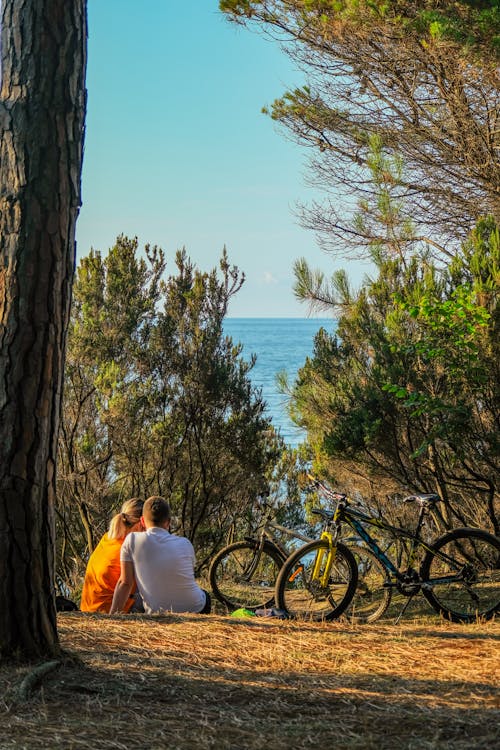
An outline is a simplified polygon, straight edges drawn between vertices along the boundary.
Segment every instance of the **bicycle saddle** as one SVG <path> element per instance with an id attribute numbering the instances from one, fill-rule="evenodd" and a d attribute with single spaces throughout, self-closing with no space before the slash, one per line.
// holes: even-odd
<path id="1" fill-rule="evenodd" d="M 405 498 L 403 502 L 417 502 L 419 505 L 429 507 L 435 504 L 441 500 L 441 499 L 437 494 L 433 493 L 416 493 Z"/>

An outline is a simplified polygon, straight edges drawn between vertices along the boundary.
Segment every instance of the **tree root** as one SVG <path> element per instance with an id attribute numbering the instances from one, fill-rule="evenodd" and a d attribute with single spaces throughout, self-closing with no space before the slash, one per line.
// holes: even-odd
<path id="1" fill-rule="evenodd" d="M 19 700 L 24 702 L 29 700 L 30 696 L 33 691 L 42 680 L 44 676 L 56 669 L 61 663 L 60 659 L 43 663 L 27 674 L 22 681 L 18 690 L 18 696 Z"/>

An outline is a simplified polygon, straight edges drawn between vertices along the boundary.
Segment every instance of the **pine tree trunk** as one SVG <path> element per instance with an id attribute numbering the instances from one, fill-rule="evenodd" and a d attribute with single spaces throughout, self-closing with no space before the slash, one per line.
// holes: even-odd
<path id="1" fill-rule="evenodd" d="M 75 225 L 80 205 L 80 187 L 85 109 L 86 28 L 86 0 L 2 0 L 1 52 L 2 56 L 2 83 L 0 105 L 0 654 L 13 653 L 23 657 L 44 656 L 58 652 L 54 591 L 54 524 L 55 468 L 66 333 L 69 316 L 75 254 Z"/>

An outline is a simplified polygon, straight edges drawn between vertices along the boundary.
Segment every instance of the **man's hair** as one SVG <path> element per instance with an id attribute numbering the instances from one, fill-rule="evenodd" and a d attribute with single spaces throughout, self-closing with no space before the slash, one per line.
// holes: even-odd
<path id="1" fill-rule="evenodd" d="M 143 513 L 145 520 L 154 525 L 161 525 L 171 518 L 171 510 L 168 502 L 163 497 L 157 496 L 151 496 L 144 502 Z"/>

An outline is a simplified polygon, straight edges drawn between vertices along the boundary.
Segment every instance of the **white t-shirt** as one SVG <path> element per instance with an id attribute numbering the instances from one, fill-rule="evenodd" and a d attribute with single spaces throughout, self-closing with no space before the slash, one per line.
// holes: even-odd
<path id="1" fill-rule="evenodd" d="M 142 532 L 131 532 L 125 539 L 122 545 L 120 555 L 121 561 L 133 563 L 138 590 L 143 600 L 145 612 L 149 614 L 156 612 L 189 612 L 198 613 L 204 608 L 206 599 L 204 591 L 197 585 L 194 576 L 195 554 L 191 542 L 186 538 L 177 536 L 160 527 L 154 527 Z"/>

